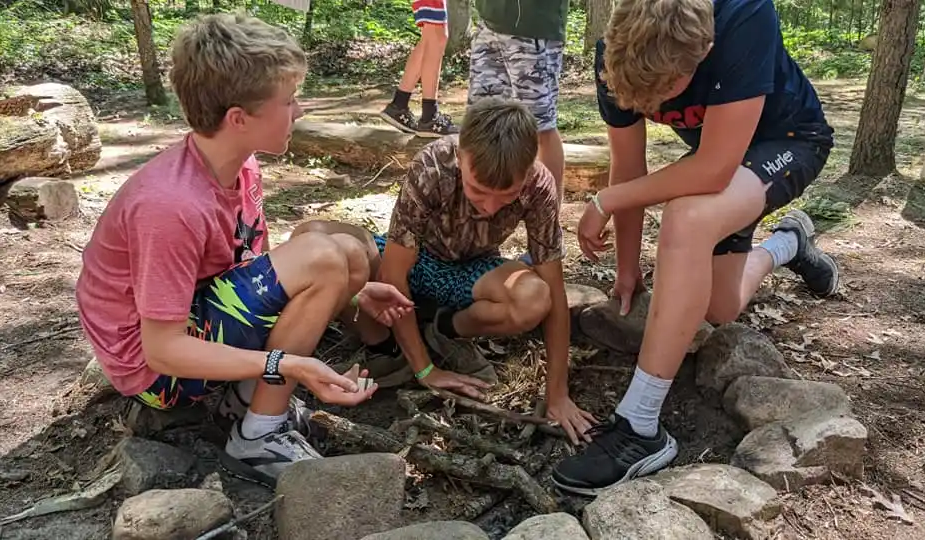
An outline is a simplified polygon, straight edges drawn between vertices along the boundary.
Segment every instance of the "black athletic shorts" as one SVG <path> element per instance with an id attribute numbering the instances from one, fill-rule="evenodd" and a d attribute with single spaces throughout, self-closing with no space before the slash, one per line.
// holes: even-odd
<path id="1" fill-rule="evenodd" d="M 750 225 L 720 241 L 714 248 L 714 255 L 722 255 L 732 253 L 747 253 L 751 251 L 754 233 L 759 223 L 764 217 L 801 196 L 806 188 L 817 178 L 826 163 L 833 144 L 833 129 L 824 122 L 816 126 L 803 126 L 799 133 L 789 133 L 787 139 L 774 139 L 755 142 L 746 152 L 742 165 L 755 173 L 762 182 L 769 186 L 766 192 L 766 202 L 762 214 Z M 683 157 L 693 154 L 696 150 L 692 150 Z"/>

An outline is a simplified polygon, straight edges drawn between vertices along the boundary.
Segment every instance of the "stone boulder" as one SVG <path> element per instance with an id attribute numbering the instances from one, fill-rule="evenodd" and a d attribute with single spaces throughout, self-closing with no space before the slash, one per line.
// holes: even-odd
<path id="1" fill-rule="evenodd" d="M 593 342 L 621 354 L 630 355 L 637 355 L 642 344 L 647 316 L 652 295 L 647 291 L 640 291 L 634 296 L 629 312 L 625 315 L 620 315 L 621 302 L 619 298 L 613 298 L 590 306 L 582 311 L 579 317 L 579 324 L 582 333 Z M 713 331 L 712 325 L 704 321 L 700 326 L 687 352 L 695 353 Z"/>
<path id="2" fill-rule="evenodd" d="M 606 490 L 584 508 L 583 523 L 592 540 L 713 540 L 714 536 L 708 525 L 692 510 L 670 499 L 666 490 L 657 483 L 647 479 L 638 479 Z"/>
<path id="3" fill-rule="evenodd" d="M 77 174 L 90 170 L 100 160 L 101 144 L 94 114 L 90 105 L 80 92 L 69 86 L 56 83 L 45 83 L 32 86 L 14 88 L 11 97 L 0 99 L 0 185 L 9 180 L 32 176 L 58 177 Z M 0 192 L 0 202 L 4 198 Z"/>
<path id="4" fill-rule="evenodd" d="M 765 522 L 774 519 L 781 511 L 775 488 L 739 468 L 720 464 L 696 464 L 665 470 L 650 478 L 664 487 L 671 499 L 692 509 L 715 530 L 739 538 L 754 540 L 766 538 Z"/>
<path id="5" fill-rule="evenodd" d="M 502 540 L 588 540 L 588 536 L 577 519 L 571 515 L 563 512 L 557 512 L 550 514 L 543 514 L 534 516 L 525 520 L 512 529 Z"/>
<path id="6" fill-rule="evenodd" d="M 724 392 L 729 384 L 739 377 L 752 375 L 782 378 L 790 378 L 790 371 L 782 355 L 777 349 L 772 341 L 763 334 L 742 324 L 730 323 L 719 327 L 708 337 L 697 353 L 696 364 L 696 385 L 710 388 L 719 392 Z"/>
<path id="7" fill-rule="evenodd" d="M 386 453 L 369 453 L 300 461 L 287 468 L 281 475 L 275 491 L 285 497 L 276 504 L 275 515 L 280 540 L 327 540 L 337 538 L 362 538 L 369 535 L 394 529 L 400 522 L 400 514 L 405 498 L 405 463 L 398 455 Z"/>
<path id="8" fill-rule="evenodd" d="M 192 489 L 179 489 L 175 490 L 152 490 L 127 499 L 118 510 L 113 526 L 112 540 L 141 540 L 192 539 L 229 521 L 233 516 L 233 508 L 231 502 L 221 493 L 212 490 Z"/>
<path id="9" fill-rule="evenodd" d="M 856 419 L 846 414 L 834 414 L 828 411 L 820 411 L 797 418 L 765 425 L 747 434 L 736 448 L 730 464 L 748 471 L 779 490 L 794 491 L 805 485 L 824 483 L 831 480 L 833 472 L 848 477 L 860 477 L 863 471 L 863 461 L 866 455 L 867 429 Z"/>
<path id="10" fill-rule="evenodd" d="M 127 494 L 136 495 L 154 488 L 166 488 L 184 486 L 190 481 L 189 472 L 195 463 L 195 457 L 188 452 L 161 442 L 134 437 L 128 437 L 120 441 L 107 456 L 103 458 L 97 466 L 97 470 L 103 470 L 115 463 L 120 464 L 122 472 L 121 484 Z"/>
<path id="11" fill-rule="evenodd" d="M 15 181 L 8 191 L 6 202 L 15 214 L 24 222 L 30 222 L 48 220 L 55 221 L 77 216 L 79 212 L 79 199 L 75 186 L 68 181 L 51 178 L 35 177 L 30 177 Z"/>
<path id="12" fill-rule="evenodd" d="M 384 532 L 374 534 L 363 537 L 362 540 L 489 540 L 487 534 L 474 524 L 461 521 L 435 521 L 419 523 Z"/>
<path id="13" fill-rule="evenodd" d="M 770 423 L 803 416 L 812 412 L 828 411 L 834 414 L 849 412 L 850 404 L 848 397 L 840 386 L 831 383 L 757 376 L 743 376 L 735 380 L 726 390 L 723 401 L 725 411 L 740 421 L 749 431 Z"/>

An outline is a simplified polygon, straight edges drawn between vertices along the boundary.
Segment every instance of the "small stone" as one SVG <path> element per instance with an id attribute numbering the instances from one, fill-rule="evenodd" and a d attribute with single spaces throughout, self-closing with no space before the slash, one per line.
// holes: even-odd
<path id="1" fill-rule="evenodd" d="M 639 352 L 643 338 L 647 316 L 652 295 L 647 291 L 640 291 L 633 297 L 629 313 L 620 316 L 620 298 L 613 298 L 592 305 L 581 311 L 579 318 L 579 325 L 582 333 L 592 341 L 602 346 L 621 354 L 634 355 Z M 687 352 L 695 353 L 713 330 L 712 325 L 704 321 L 700 326 Z"/>
<path id="2" fill-rule="evenodd" d="M 436 521 L 419 523 L 400 528 L 365 536 L 361 540 L 489 540 L 487 534 L 474 524 L 461 521 Z"/>
<path id="3" fill-rule="evenodd" d="M 728 323 L 714 330 L 703 344 L 697 354 L 696 375 L 696 384 L 722 392 L 738 377 L 752 375 L 783 378 L 790 378 L 789 371 L 782 354 L 778 351 L 771 340 L 759 332 L 739 323 Z"/>
<path id="4" fill-rule="evenodd" d="M 113 527 L 113 540 L 144 540 L 191 539 L 225 523 L 234 517 L 232 503 L 222 494 L 211 490 L 189 489 L 151 490 L 127 499 L 122 505 L 117 513 Z"/>
<path id="5" fill-rule="evenodd" d="M 715 530 L 740 538 L 758 540 L 764 537 L 763 522 L 774 518 L 780 513 L 780 506 L 775 489 L 765 482 L 738 468 L 720 464 L 697 464 L 666 470 L 650 478 L 666 489 L 670 498 L 692 509 Z"/>
<path id="6" fill-rule="evenodd" d="M 850 477 L 859 477 L 863 471 L 863 460 L 866 454 L 867 429 L 859 422 L 846 414 L 833 415 L 824 411 L 794 419 L 765 425 L 747 434 L 736 448 L 730 464 L 747 470 L 779 490 L 794 491 L 806 485 L 828 482 L 834 472 Z"/>
<path id="7" fill-rule="evenodd" d="M 319 540 L 333 538 L 358 538 L 395 528 L 400 522 L 400 514 L 404 501 L 405 461 L 397 455 L 385 453 L 369 453 L 300 461 L 290 466 L 281 474 L 275 491 L 285 497 L 276 504 L 275 516 L 280 540 Z"/>
<path id="8" fill-rule="evenodd" d="M 218 472 L 212 472 L 206 476 L 200 484 L 199 489 L 210 490 L 220 492 L 224 492 L 223 484 L 220 476 Z"/>
<path id="9" fill-rule="evenodd" d="M 536 515 L 522 522 L 512 529 L 502 540 L 588 540 L 588 537 L 577 518 L 563 512 L 555 512 L 557 513 Z"/>
<path id="10" fill-rule="evenodd" d="M 161 488 L 183 485 L 188 481 L 188 473 L 195 462 L 195 457 L 182 450 L 161 442 L 133 437 L 120 440 L 106 459 L 111 463 L 115 460 L 120 460 L 122 467 L 122 485 L 127 494 L 135 495 L 156 487 Z"/>
<path id="11" fill-rule="evenodd" d="M 93 386 L 101 389 L 108 388 L 113 388 L 110 382 L 107 378 L 96 358 L 92 358 L 85 367 L 81 375 L 80 380 L 81 386 Z"/>
<path id="12" fill-rule="evenodd" d="M 812 412 L 827 411 L 837 414 L 850 411 L 849 399 L 840 386 L 831 383 L 758 376 L 743 376 L 735 380 L 726 390 L 723 401 L 726 412 L 741 421 L 747 429 L 752 430 L 770 423 L 803 416 Z"/>
<path id="13" fill-rule="evenodd" d="M 592 540 L 713 540 L 714 536 L 707 524 L 692 510 L 669 499 L 667 491 L 658 484 L 648 479 L 638 479 L 606 490 L 584 508 L 583 523 Z"/>
<path id="14" fill-rule="evenodd" d="M 565 287 L 568 306 L 573 315 L 578 315 L 584 309 L 588 307 L 608 300 L 607 294 L 595 287 L 578 284 L 566 283 Z"/>
<path id="15" fill-rule="evenodd" d="M 76 188 L 71 182 L 54 178 L 34 177 L 29 177 L 16 182 L 9 191 L 6 202 L 16 213 L 29 220 L 58 220 L 77 216 L 79 211 L 79 201 Z"/>

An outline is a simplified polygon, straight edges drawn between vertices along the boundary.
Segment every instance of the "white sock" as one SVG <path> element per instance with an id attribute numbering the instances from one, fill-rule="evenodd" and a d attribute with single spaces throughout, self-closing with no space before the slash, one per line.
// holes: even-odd
<path id="1" fill-rule="evenodd" d="M 241 424 L 241 434 L 248 439 L 256 439 L 273 432 L 277 431 L 280 425 L 288 421 L 288 412 L 275 416 L 260 415 L 248 410 Z"/>
<path id="2" fill-rule="evenodd" d="M 248 379 L 250 380 L 245 380 L 235 383 L 235 390 L 245 406 L 249 406 L 252 400 L 255 390 L 257 381 L 254 379 Z"/>
<path id="3" fill-rule="evenodd" d="M 758 246 L 769 252 L 772 258 L 775 268 L 788 263 L 797 255 L 799 245 L 797 235 L 791 231 L 778 231 Z"/>
<path id="4" fill-rule="evenodd" d="M 637 366 L 632 380 L 622 400 L 616 409 L 616 413 L 627 419 L 635 432 L 639 435 L 645 437 L 654 437 L 658 431 L 658 421 L 661 407 L 668 393 L 673 380 L 665 380 L 648 374 Z"/>

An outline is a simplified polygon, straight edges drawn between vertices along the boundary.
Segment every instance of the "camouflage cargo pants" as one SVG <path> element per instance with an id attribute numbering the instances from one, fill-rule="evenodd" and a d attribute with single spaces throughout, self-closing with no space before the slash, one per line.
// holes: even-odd
<path id="1" fill-rule="evenodd" d="M 482 23 L 478 23 L 471 45 L 468 103 L 471 104 L 483 97 L 500 97 L 516 99 L 526 105 L 536 118 L 539 131 L 555 129 L 557 120 L 557 103 L 559 92 L 559 75 L 562 65 L 563 41 L 528 38 L 494 32 Z"/>

